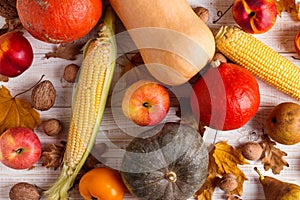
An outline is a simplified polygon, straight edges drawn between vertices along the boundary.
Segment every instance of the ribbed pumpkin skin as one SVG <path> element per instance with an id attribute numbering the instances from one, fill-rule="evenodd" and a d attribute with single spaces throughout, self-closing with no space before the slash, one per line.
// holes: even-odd
<path id="1" fill-rule="evenodd" d="M 129 191 L 138 199 L 145 200 L 185 200 L 191 197 L 202 185 L 206 179 L 208 170 L 208 155 L 207 148 L 198 132 L 194 129 L 188 126 L 177 123 L 168 122 L 164 126 L 160 125 L 141 134 L 144 138 L 137 137 L 133 139 L 126 149 L 122 163 L 121 174 L 124 182 Z M 167 178 L 170 173 L 175 173 L 177 177 L 176 181 L 172 182 Z"/>
<path id="2" fill-rule="evenodd" d="M 190 103 L 191 101 L 192 110 L 196 118 L 200 120 L 201 123 L 214 129 L 226 131 L 240 128 L 244 125 L 257 113 L 260 103 L 260 94 L 258 82 L 254 76 L 250 72 L 236 64 L 230 63 L 222 63 L 218 68 L 210 67 L 206 73 L 197 80 L 193 87 L 194 92 L 191 94 Z"/>
<path id="3" fill-rule="evenodd" d="M 50 43 L 66 43 L 80 38 L 87 34 L 98 22 L 102 14 L 102 0 L 17 0 L 16 6 L 20 20 L 25 29 L 34 37 L 42 41 Z"/>

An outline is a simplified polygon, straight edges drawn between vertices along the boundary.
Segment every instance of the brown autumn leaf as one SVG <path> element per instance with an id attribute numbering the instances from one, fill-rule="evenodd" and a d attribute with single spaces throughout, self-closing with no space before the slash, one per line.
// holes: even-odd
<path id="1" fill-rule="evenodd" d="M 41 123 L 40 116 L 38 112 L 32 108 L 32 106 L 26 101 L 11 96 L 10 92 L 5 86 L 1 86 L 0 89 L 0 134 L 2 133 L 9 128 L 16 127 L 26 127 L 32 129 L 34 129 L 37 125 Z"/>
<path id="2" fill-rule="evenodd" d="M 84 45 L 84 43 L 83 43 L 69 42 L 71 43 L 67 43 L 61 44 L 57 47 L 51 52 L 46 53 L 45 56 L 48 59 L 52 57 L 55 58 L 60 58 L 68 60 L 76 60 L 78 55 L 82 53 L 82 50 L 81 50 Z"/>
<path id="3" fill-rule="evenodd" d="M 215 186 L 216 188 L 216 183 L 219 177 L 229 173 L 233 174 L 237 177 L 238 183 L 238 187 L 229 194 L 235 194 L 241 197 L 243 190 L 243 182 L 248 179 L 245 174 L 239 169 L 238 165 L 248 164 L 248 163 L 241 153 L 240 151 L 230 145 L 225 141 L 220 142 L 216 143 L 214 147 L 211 151 L 209 155 L 209 163 L 208 176 L 205 183 L 203 185 L 195 194 L 195 198 L 199 200 L 211 200 L 214 190 Z"/>
<path id="4" fill-rule="evenodd" d="M 279 0 L 275 1 L 275 2 L 278 14 L 279 16 L 281 13 L 282 12 L 287 12 L 291 13 L 294 9 L 295 11 L 295 1 L 293 0 Z"/>
<path id="5" fill-rule="evenodd" d="M 207 178 L 205 182 L 202 186 L 195 194 L 195 198 L 199 200 L 211 200 L 212 198 L 215 187 L 216 187 L 218 174 L 217 173 L 218 169 L 217 169 L 218 167 L 216 163 L 213 154 L 214 154 L 215 146 L 209 153 L 209 161 L 208 170 L 208 174 Z"/>
<path id="6" fill-rule="evenodd" d="M 278 15 L 281 16 L 281 13 L 284 12 L 293 13 L 297 13 L 297 19 L 300 20 L 300 3 L 295 4 L 295 0 L 276 0 L 275 2 L 277 10 Z"/>
<path id="7" fill-rule="evenodd" d="M 261 142 L 262 148 L 263 146 L 264 152 L 262 158 L 262 163 L 264 164 L 264 168 L 267 172 L 270 169 L 272 169 L 272 173 L 275 174 L 279 174 L 280 172 L 283 168 L 285 166 L 289 167 L 289 165 L 287 161 L 283 158 L 283 156 L 287 156 L 287 153 L 275 147 L 276 143 L 276 142 L 270 140 L 270 138 L 265 134 L 263 134 L 262 137 L 263 141 Z"/>

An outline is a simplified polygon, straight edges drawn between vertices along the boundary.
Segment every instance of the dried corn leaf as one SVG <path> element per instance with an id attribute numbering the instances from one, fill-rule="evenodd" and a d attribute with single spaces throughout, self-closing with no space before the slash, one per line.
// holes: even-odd
<path id="1" fill-rule="evenodd" d="M 14 127 L 26 127 L 32 129 L 34 129 L 37 125 L 41 123 L 40 116 L 38 112 L 32 108 L 32 106 L 26 101 L 22 100 L 18 98 L 15 98 L 10 95 L 10 91 L 5 87 L 4 86 L 0 87 L 0 134 L 4 132 L 6 129 Z"/>
<path id="2" fill-rule="evenodd" d="M 264 152 L 262 158 L 262 163 L 264 164 L 264 168 L 267 172 L 270 169 L 272 169 L 272 173 L 275 174 L 279 174 L 280 172 L 283 168 L 285 166 L 289 167 L 289 165 L 287 161 L 283 158 L 283 156 L 287 156 L 287 153 L 275 147 L 276 143 L 273 141 L 271 141 L 269 137 L 265 134 L 262 135 L 263 142 L 262 140 L 261 144 L 264 149 Z"/>
<path id="3" fill-rule="evenodd" d="M 222 141 L 214 145 L 213 149 L 209 155 L 209 168 L 208 172 L 209 174 L 206 181 L 200 189 L 195 193 L 195 197 L 199 200 L 211 200 L 217 180 L 218 180 L 219 176 L 230 173 L 236 175 L 238 182 L 238 187 L 233 191 L 229 194 L 235 194 L 241 196 L 243 191 L 243 182 L 248 179 L 245 174 L 238 168 L 238 165 L 248 164 L 248 163 L 241 153 L 241 152 L 236 149 L 230 145 L 226 141 Z"/>

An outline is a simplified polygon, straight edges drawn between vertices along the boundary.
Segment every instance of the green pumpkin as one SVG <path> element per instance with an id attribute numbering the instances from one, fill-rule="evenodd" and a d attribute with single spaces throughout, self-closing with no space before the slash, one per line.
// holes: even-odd
<path id="1" fill-rule="evenodd" d="M 208 172 L 208 151 L 199 133 L 190 126 L 177 123 L 170 122 L 163 125 L 156 126 L 155 128 L 143 132 L 141 136 L 133 139 L 126 149 L 122 162 L 121 175 L 124 182 L 128 189 L 136 198 L 146 200 L 185 200 L 191 197 L 200 188 L 207 178 Z"/>

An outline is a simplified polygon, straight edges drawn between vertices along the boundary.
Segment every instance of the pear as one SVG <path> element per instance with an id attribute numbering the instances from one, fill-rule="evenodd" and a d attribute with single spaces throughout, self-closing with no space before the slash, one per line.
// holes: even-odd
<path id="1" fill-rule="evenodd" d="M 275 141 L 282 144 L 287 145 L 292 145 L 300 142 L 300 105 L 296 103 L 290 102 L 283 102 L 274 107 L 270 114 L 269 115 L 266 120 L 265 127 L 265 132 Z"/>
<path id="2" fill-rule="evenodd" d="M 263 176 L 259 170 L 255 167 L 254 169 L 259 175 L 259 179 L 261 184 L 262 184 L 266 200 L 300 200 L 300 186 L 299 186 L 295 184 L 281 181 L 272 177 L 267 176 Z"/>

